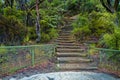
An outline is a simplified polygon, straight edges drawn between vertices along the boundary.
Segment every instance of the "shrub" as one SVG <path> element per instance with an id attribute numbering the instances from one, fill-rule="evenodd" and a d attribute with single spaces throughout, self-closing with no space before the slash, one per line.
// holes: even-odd
<path id="1" fill-rule="evenodd" d="M 73 28 L 74 28 L 72 32 L 73 32 L 73 34 L 77 40 L 82 40 L 88 37 L 91 32 L 89 28 L 89 21 L 87 17 L 86 18 L 87 14 L 81 15 L 83 14 L 80 14 L 77 20 L 72 24 Z"/>
<path id="2" fill-rule="evenodd" d="M 50 36 L 49 35 L 45 33 L 41 33 L 41 42 L 46 42 L 50 41 Z"/>
<path id="3" fill-rule="evenodd" d="M 8 50 L 4 48 L 4 46 L 2 46 L 3 48 L 0 49 L 0 64 L 5 62 L 6 60 L 7 62 L 7 56 L 6 55 L 8 51 L 6 51 Z"/>
<path id="4" fill-rule="evenodd" d="M 13 16 L 17 18 L 17 20 L 18 20 L 24 23 L 23 19 L 24 21 L 26 14 L 26 12 L 25 11 L 17 10 L 14 6 L 13 8 L 9 7 L 5 7 L 7 8 L 4 8 L 4 16 L 8 17 L 9 16 Z"/>
<path id="5" fill-rule="evenodd" d="M 100 37 L 102 35 L 106 33 L 112 33 L 114 29 L 112 28 L 116 27 L 115 20 L 115 15 L 113 15 L 109 13 L 104 13 L 96 12 L 92 12 L 89 16 L 90 26 L 89 24 L 90 29 L 94 36 Z"/>
<path id="6" fill-rule="evenodd" d="M 73 34 L 78 41 L 81 40 L 85 39 L 86 38 L 90 35 L 91 32 L 89 28 L 87 27 L 89 26 L 85 26 L 80 28 L 75 28 L 72 33 L 73 33 Z"/>
<path id="7" fill-rule="evenodd" d="M 10 44 L 15 45 L 17 45 L 21 43 L 25 37 L 26 35 L 27 30 L 25 28 L 22 23 L 18 20 L 17 19 L 15 16 L 8 16 L 7 18 L 3 16 L 0 16 L 0 36 L 2 40 L 0 41 L 3 43 L 7 45 L 12 45 Z"/>
<path id="8" fill-rule="evenodd" d="M 106 47 L 112 49 L 120 49 L 120 45 L 119 47 L 120 43 L 120 28 L 115 28 L 113 33 L 109 34 L 111 33 L 108 33 L 104 34 L 100 42 L 100 44 L 105 46 Z"/>
<path id="9" fill-rule="evenodd" d="M 82 38 L 88 35 L 86 34 L 93 33 L 88 37 L 93 37 L 93 35 L 96 39 L 96 37 L 99 38 L 106 33 L 113 33 L 114 31 L 114 27 L 115 27 L 117 26 L 116 21 L 116 14 L 113 14 L 113 15 L 109 13 L 105 12 L 104 13 L 98 12 L 93 11 L 93 12 L 88 15 L 89 14 L 80 14 L 78 18 L 72 25 L 74 28 L 73 32 L 76 38 L 78 36 L 77 40 L 78 39 L 84 39 Z M 87 30 L 84 30 L 85 29 Z M 81 35 L 82 34 L 84 35 Z"/>
<path id="10" fill-rule="evenodd" d="M 57 38 L 58 37 L 58 33 L 56 29 L 52 28 L 51 27 L 49 35 L 51 39 Z"/>
<path id="11" fill-rule="evenodd" d="M 78 19 L 74 22 L 73 21 L 72 26 L 75 28 L 79 28 L 84 26 L 88 26 L 89 25 L 89 21 L 87 17 L 87 14 L 81 15 L 83 14 L 79 14 L 79 15 Z"/>
<path id="12" fill-rule="evenodd" d="M 49 15 L 45 16 L 40 20 L 41 30 L 41 42 L 47 42 L 51 40 L 52 39 L 56 38 L 58 35 L 58 33 L 56 29 L 58 24 L 58 19 L 57 18 L 58 16 L 57 15 L 51 16 L 47 16 Z"/>
<path id="13" fill-rule="evenodd" d="M 120 50 L 120 28 L 115 28 L 113 33 L 109 34 L 109 33 L 103 35 L 103 36 L 100 42 L 100 45 L 103 47 L 111 49 Z M 108 59 L 113 60 L 116 62 L 119 62 L 120 60 L 120 56 L 119 52 L 108 52 L 107 56 L 108 54 Z"/>

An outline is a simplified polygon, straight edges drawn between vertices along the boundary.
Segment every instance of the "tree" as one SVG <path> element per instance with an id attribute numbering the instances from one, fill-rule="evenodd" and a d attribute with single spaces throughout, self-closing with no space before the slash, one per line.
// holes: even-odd
<path id="1" fill-rule="evenodd" d="M 36 10 L 37 14 L 36 19 L 36 33 L 38 37 L 36 40 L 38 43 L 40 40 L 40 28 L 39 17 L 40 19 L 39 12 L 39 0 L 36 0 Z"/>
<path id="2" fill-rule="evenodd" d="M 40 40 L 40 26 L 39 19 L 40 21 L 39 17 L 40 19 L 39 12 L 39 4 L 43 2 L 45 0 L 36 0 L 36 2 L 33 1 L 35 0 L 30 1 L 26 0 L 4 0 L 4 2 L 7 8 L 9 6 L 12 8 L 13 7 L 15 2 L 17 3 L 17 7 L 16 5 L 17 9 L 23 10 L 21 11 L 26 11 L 26 22 L 25 20 L 27 27 L 29 24 L 30 22 L 31 24 L 31 19 L 32 13 L 31 12 L 32 10 L 36 10 L 36 15 L 37 13 L 36 18 L 36 33 L 38 37 L 37 37 L 36 41 L 39 42 Z"/>
<path id="3" fill-rule="evenodd" d="M 6 8 L 8 6 L 10 6 L 12 9 L 14 2 L 14 0 L 4 0 Z"/>
<path id="4" fill-rule="evenodd" d="M 111 0 L 105 0 L 107 1 L 103 0 L 100 0 L 101 4 L 106 8 L 106 10 L 112 13 L 116 12 L 117 11 L 120 0 L 113 0 L 115 1 Z M 113 1 L 113 5 L 112 7 L 112 3 Z"/>

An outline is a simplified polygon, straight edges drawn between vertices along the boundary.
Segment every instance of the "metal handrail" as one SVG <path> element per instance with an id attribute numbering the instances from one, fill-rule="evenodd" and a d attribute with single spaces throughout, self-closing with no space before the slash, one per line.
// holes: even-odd
<path id="1" fill-rule="evenodd" d="M 30 47 L 28 48 L 33 47 L 37 47 L 50 45 L 57 45 L 55 44 L 46 44 L 42 45 L 43 44 L 39 45 L 33 45 L 21 46 L 0 46 L 0 50 L 2 48 L 27 48 Z"/>
<path id="2" fill-rule="evenodd" d="M 88 48 L 98 50 L 107 51 L 116 52 L 120 52 L 120 50 L 111 49 L 101 48 L 90 47 Z"/>

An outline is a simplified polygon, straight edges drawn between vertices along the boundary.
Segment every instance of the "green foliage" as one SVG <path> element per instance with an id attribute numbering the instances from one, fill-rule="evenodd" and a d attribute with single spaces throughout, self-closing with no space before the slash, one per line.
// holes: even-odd
<path id="1" fill-rule="evenodd" d="M 5 47 L 3 46 L 2 45 L 3 49 L 0 49 L 0 63 L 2 63 L 6 61 L 7 60 L 6 53 L 8 52 L 7 49 L 3 48 Z"/>
<path id="2" fill-rule="evenodd" d="M 51 4 L 51 6 L 55 7 L 61 4 L 62 4 L 62 0 L 53 0 Z"/>
<path id="3" fill-rule="evenodd" d="M 89 16 L 89 20 L 91 24 L 90 25 L 90 29 L 91 31 L 94 35 L 95 36 L 99 37 L 100 36 L 104 34 L 105 33 L 112 33 L 113 32 L 113 28 L 116 27 L 115 21 L 116 17 L 116 16 L 109 13 L 104 13 L 96 12 L 92 12 Z"/>
<path id="4" fill-rule="evenodd" d="M 51 39 L 57 38 L 58 37 L 58 33 L 56 29 L 52 28 L 48 31 L 50 31 L 49 35 Z"/>
<path id="5" fill-rule="evenodd" d="M 73 33 L 76 38 L 79 39 L 79 40 L 89 36 L 90 37 L 94 36 L 95 37 L 100 38 L 103 34 L 108 33 L 113 33 L 114 31 L 114 27 L 115 27 L 117 26 L 116 21 L 116 14 L 111 14 L 106 12 L 102 13 L 103 12 L 96 12 L 95 11 L 91 12 L 89 15 L 87 14 L 88 13 L 80 14 L 78 18 L 72 25 L 74 28 Z M 92 33 L 91 34 L 91 35 L 88 34 Z"/>
<path id="6" fill-rule="evenodd" d="M 59 23 L 60 25 L 61 21 L 61 16 L 60 18 L 59 14 L 56 9 L 50 10 L 49 11 L 45 9 L 41 9 L 40 12 L 41 12 L 41 16 L 42 16 L 40 21 L 41 31 L 41 42 L 46 42 L 51 40 L 52 39 L 56 38 L 58 35 L 58 33 L 56 29 L 58 26 Z"/>
<path id="7" fill-rule="evenodd" d="M 99 0 L 67 0 L 67 4 L 66 4 L 68 11 L 69 9 L 72 13 L 71 14 L 75 14 L 80 12 L 85 13 L 83 12 L 88 12 L 89 13 L 93 11 L 93 10 L 98 11 L 105 11 L 105 10 L 102 5 L 101 5 Z M 76 13 L 74 13 L 74 12 L 75 12 Z"/>
<path id="8" fill-rule="evenodd" d="M 41 25 L 41 31 L 42 33 L 41 33 L 41 40 L 42 42 L 46 42 L 49 41 L 50 39 L 56 38 L 56 35 L 58 34 L 57 31 L 55 30 L 55 27 L 56 27 L 54 24 L 56 23 L 54 23 L 53 24 L 51 23 L 51 18 L 44 18 L 47 19 L 47 21 L 46 20 L 42 20 L 40 21 L 40 25 Z M 50 20 L 49 19 L 50 19 Z M 50 21 L 50 22 L 49 22 Z"/>
<path id="9" fill-rule="evenodd" d="M 89 21 L 87 17 L 87 13 L 86 15 L 84 14 L 85 15 L 80 14 L 78 18 L 72 25 L 74 28 L 78 28 L 82 27 L 87 26 L 89 25 Z"/>
<path id="10" fill-rule="evenodd" d="M 100 42 L 100 45 L 103 47 L 111 49 L 120 50 L 120 28 L 115 28 L 113 33 L 109 34 L 111 33 L 104 34 Z M 108 59 L 113 60 L 116 62 L 119 62 L 120 58 L 119 60 L 120 56 L 119 52 L 106 52 L 108 57 Z"/>
<path id="11" fill-rule="evenodd" d="M 82 40 L 88 37 L 91 32 L 89 28 L 89 21 L 87 17 L 86 18 L 87 14 L 82 15 L 81 13 L 78 18 L 72 25 L 74 27 L 73 32 L 73 34 L 77 40 Z"/>
<path id="12" fill-rule="evenodd" d="M 20 41 L 21 43 L 26 35 L 26 29 L 25 28 L 19 20 L 16 20 L 18 19 L 14 16 L 10 16 L 6 17 L 1 16 L 0 21 L 0 32 L 1 36 L 0 37 L 2 37 L 4 42 L 6 45 L 10 45 L 9 42 L 13 43 L 13 45 L 15 45 L 14 42 L 16 42 L 18 44 L 20 44 L 20 43 Z M 19 43 L 18 43 L 17 42 L 19 42 Z"/>
<path id="13" fill-rule="evenodd" d="M 73 33 L 73 34 L 76 38 L 78 41 L 83 40 L 84 38 L 84 41 L 86 37 L 87 38 L 90 34 L 91 32 L 89 28 L 87 27 L 89 26 L 85 26 L 80 28 L 75 28 L 72 33 Z"/>
<path id="14" fill-rule="evenodd" d="M 1 0 L 0 3 L 0 13 L 3 13 L 3 4 Z"/>
<path id="15" fill-rule="evenodd" d="M 119 27 L 120 25 L 120 12 L 117 12 L 117 20 Z"/>
<path id="16" fill-rule="evenodd" d="M 120 28 L 115 28 L 113 33 L 109 34 L 111 33 L 108 33 L 104 34 L 102 40 L 101 38 L 100 44 L 101 44 L 108 48 L 113 49 L 120 49 L 120 45 L 119 47 L 120 43 Z"/>
<path id="17" fill-rule="evenodd" d="M 49 34 L 43 33 L 41 35 L 41 42 L 47 42 L 51 39 L 50 38 Z"/>
<path id="18" fill-rule="evenodd" d="M 28 27 L 28 35 L 27 35 L 29 40 L 35 40 L 37 36 L 36 34 L 35 27 Z"/>
<path id="19" fill-rule="evenodd" d="M 79 10 L 78 4 L 80 4 L 78 2 L 80 1 L 76 0 L 68 0 L 67 2 L 67 6 L 68 8 L 66 9 L 71 10 L 76 10 L 77 6 Z"/>
<path id="20" fill-rule="evenodd" d="M 12 8 L 8 6 L 9 7 L 5 7 L 3 12 L 6 19 L 7 18 L 9 18 L 8 21 L 5 19 L 2 21 L 1 19 L 1 21 L 1 25 L 4 26 L 5 23 L 6 24 L 8 25 L 4 28 L 2 27 L 0 31 L 0 34 L 3 34 L 5 30 L 9 24 L 8 30 L 9 28 L 10 32 L 10 41 L 9 39 L 6 41 L 11 42 L 12 40 L 14 41 L 16 35 L 20 36 L 19 37 L 19 40 L 24 43 L 29 41 L 30 40 L 35 40 L 37 36 L 36 33 L 35 28 L 36 27 L 31 27 L 34 26 L 33 24 L 35 24 L 36 14 L 36 10 L 34 8 L 31 10 L 28 8 L 27 8 L 27 12 L 26 10 L 22 10 L 20 7 L 19 1 L 17 4 L 17 0 L 14 4 L 14 6 Z M 58 34 L 56 29 L 62 22 L 62 16 L 60 16 L 61 14 L 59 11 L 59 9 L 62 7 L 56 7 L 62 4 L 59 4 L 63 2 L 63 1 L 54 0 L 50 1 L 46 0 L 41 4 L 40 3 L 40 7 L 41 7 L 39 11 L 40 11 L 40 26 L 41 30 L 40 31 L 41 35 L 41 39 L 43 39 L 43 40 L 40 41 L 44 42 L 44 40 L 46 41 L 45 42 L 50 40 L 51 39 L 56 38 Z M 31 0 L 24 4 L 27 4 L 26 8 L 27 7 L 33 6 L 34 4 L 34 0 Z M 17 38 L 15 42 L 17 42 L 18 39 Z M 26 24 L 27 26 L 25 27 L 26 26 L 22 26 Z M 1 1 L 0 3 L 0 8 L 1 6 Z M 46 38 L 43 38 L 44 36 L 45 35 Z M 29 28 L 28 25 L 30 26 L 32 26 L 30 27 Z M 44 39 L 48 39 L 49 40 L 46 40 Z M 12 27 L 15 26 L 17 27 Z M 28 33 L 27 31 L 28 28 Z M 6 22 L 2 22 L 4 21 Z M 3 23 L 4 23 L 3 25 L 2 23 Z M 15 29 L 12 29 L 13 28 Z M 19 30 L 16 30 L 17 29 Z"/>
<path id="21" fill-rule="evenodd" d="M 7 8 L 4 8 L 4 16 L 8 17 L 9 16 L 14 16 L 19 20 L 22 22 L 24 21 L 21 21 L 25 19 L 26 12 L 25 11 L 17 10 L 14 6 L 13 8 L 9 7 L 5 7 Z"/>

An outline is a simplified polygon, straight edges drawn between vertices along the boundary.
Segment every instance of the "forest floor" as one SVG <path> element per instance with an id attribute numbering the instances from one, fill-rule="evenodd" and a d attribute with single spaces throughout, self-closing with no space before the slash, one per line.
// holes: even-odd
<path id="1" fill-rule="evenodd" d="M 44 63 L 43 63 L 40 65 L 35 65 L 34 67 L 30 67 L 21 69 L 14 73 L 10 75 L 5 75 L 1 78 L 4 80 L 8 80 L 16 78 L 14 79 L 17 80 L 18 80 L 25 77 L 30 77 L 30 76 L 43 73 L 56 72 L 56 66 L 54 62 L 49 61 Z"/>

